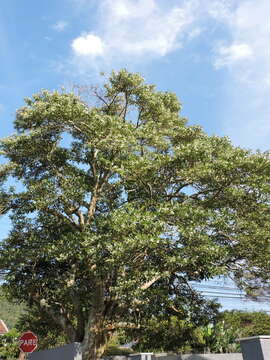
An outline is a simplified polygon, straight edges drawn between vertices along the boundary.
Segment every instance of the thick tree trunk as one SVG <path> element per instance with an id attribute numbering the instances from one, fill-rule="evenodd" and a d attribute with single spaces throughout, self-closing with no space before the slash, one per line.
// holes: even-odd
<path id="1" fill-rule="evenodd" d="M 87 335 L 86 336 L 82 344 L 82 360 L 100 360 L 105 350 L 110 336 L 109 336 L 107 332 L 101 330 Z"/>
<path id="2" fill-rule="evenodd" d="M 105 327 L 106 322 L 104 316 L 104 287 L 102 282 L 100 282 L 96 285 L 94 293 L 91 312 L 90 311 L 88 322 L 85 329 L 83 342 L 82 343 L 82 360 L 100 360 L 105 350 L 107 344 L 111 335 L 111 334 Z"/>

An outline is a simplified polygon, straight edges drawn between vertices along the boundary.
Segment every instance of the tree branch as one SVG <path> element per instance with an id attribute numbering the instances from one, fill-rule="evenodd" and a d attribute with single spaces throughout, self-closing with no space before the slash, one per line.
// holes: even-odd
<path id="1" fill-rule="evenodd" d="M 160 275 L 158 275 L 149 281 L 143 284 L 140 288 L 140 289 L 145 290 L 146 290 L 150 287 L 163 276 Z"/>
<path id="2" fill-rule="evenodd" d="M 74 328 L 65 311 L 63 309 L 60 312 L 58 308 L 56 311 L 52 308 L 51 304 L 50 306 L 46 300 L 46 299 L 40 297 L 40 296 L 36 294 L 32 296 L 32 297 L 34 301 L 38 307 L 41 311 L 45 311 L 53 320 L 57 324 L 61 327 L 71 342 L 74 342 L 76 338 L 76 332 Z"/>

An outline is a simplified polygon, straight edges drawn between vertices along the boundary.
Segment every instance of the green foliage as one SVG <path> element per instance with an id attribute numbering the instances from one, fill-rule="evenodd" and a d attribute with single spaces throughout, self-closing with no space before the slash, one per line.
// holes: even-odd
<path id="1" fill-rule="evenodd" d="M 128 342 L 136 340 L 136 343 L 133 347 L 134 350 L 143 352 L 147 351 L 154 352 L 173 352 L 177 353 L 182 352 L 188 352 L 194 349 L 194 345 L 198 343 L 200 339 L 198 332 L 216 321 L 219 315 L 218 311 L 219 305 L 214 303 L 209 303 L 207 308 L 205 307 L 197 311 L 190 306 L 190 313 L 183 318 L 177 316 L 154 318 L 150 319 L 149 322 L 139 329 L 130 329 L 125 331 L 126 338 L 122 338 L 122 342 Z M 203 306 L 203 303 L 200 304 L 196 302 L 193 305 L 197 307 Z M 211 311 L 209 311 L 210 305 L 211 307 Z"/>
<path id="2" fill-rule="evenodd" d="M 43 312 L 41 312 L 34 306 L 30 307 L 20 317 L 17 322 L 16 327 L 21 333 L 30 330 L 35 333 L 38 337 L 38 349 L 43 350 L 53 348 L 67 344 L 68 340 L 65 335 L 62 328 Z"/>
<path id="3" fill-rule="evenodd" d="M 13 188 L 11 187 L 8 189 L 4 186 L 3 185 L 7 179 L 7 174 L 10 169 L 11 169 L 12 165 L 8 164 L 4 165 L 0 163 L 0 216 L 7 213 L 10 209 L 11 200 L 12 198 Z M 2 153 L 0 150 L 0 155 L 2 155 Z"/>
<path id="4" fill-rule="evenodd" d="M 110 340 L 108 344 L 104 353 L 105 356 L 110 356 L 123 355 L 127 356 L 132 353 L 133 353 L 133 350 L 128 348 L 121 347 L 119 340 L 120 336 L 119 338 L 118 334 L 115 334 Z"/>
<path id="5" fill-rule="evenodd" d="M 257 277 L 267 278 L 269 271 L 269 186 L 270 163 L 268 154 L 252 153 L 232 146 L 229 139 L 206 135 L 199 126 L 187 126 L 187 122 L 179 113 L 181 106 L 175 94 L 156 91 L 155 86 L 145 84 L 141 76 L 124 70 L 113 74 L 102 89 L 92 89 L 100 103 L 88 104 L 73 93 L 43 91 L 25 100 L 26 105 L 18 110 L 15 122 L 16 134 L 1 141 L 1 150 L 8 162 L 4 168 L 4 175 L 11 176 L 23 185 L 13 191 L 9 204 L 12 209 L 13 228 L 9 237 L 1 245 L 0 267 L 6 274 L 5 290 L 15 298 L 34 306 L 62 328 L 69 341 L 84 341 L 84 349 L 92 349 L 85 359 L 100 358 L 105 344 L 117 329 L 144 326 L 153 317 L 169 319 L 172 315 L 183 319 L 193 313 L 200 319 L 205 312 L 211 312 L 213 308 L 188 286 L 190 280 L 202 280 L 233 271 L 239 280 L 248 269 Z"/>
<path id="6" fill-rule="evenodd" d="M 235 311 L 227 311 L 223 313 L 223 320 L 226 328 L 230 328 L 238 332 L 239 336 L 237 337 L 246 337 L 262 335 L 266 335 L 270 334 L 270 314 L 263 312 L 249 312 L 239 311 L 233 310 Z"/>
<path id="7" fill-rule="evenodd" d="M 224 322 L 221 321 L 214 324 L 210 324 L 204 327 L 197 328 L 194 332 L 194 336 L 190 342 L 190 346 L 193 352 L 200 353 L 219 353 L 240 352 L 240 344 L 236 340 L 240 332 L 239 329 L 235 329 L 225 326 Z"/>
<path id="8" fill-rule="evenodd" d="M 196 352 L 213 352 L 217 353 L 222 352 L 235 352 L 240 351 L 240 345 L 237 339 L 246 337 L 262 335 L 266 335 L 270 333 L 270 315 L 263 312 L 247 312 L 234 310 L 232 311 L 226 311 L 220 314 L 220 320 L 215 324 L 209 325 L 205 328 L 200 328 L 197 330 L 199 334 L 201 333 L 202 342 L 198 339 L 193 342 L 192 348 L 196 350 Z"/>
<path id="9" fill-rule="evenodd" d="M 18 331 L 14 329 L 9 331 L 9 332 L 5 334 L 0 336 L 0 358 L 4 360 L 10 360 L 17 359 L 19 354 L 19 350 L 18 339 L 20 335 Z"/>
<path id="10" fill-rule="evenodd" d="M 208 324 L 202 325 L 200 326 L 187 320 L 180 320 L 175 317 L 171 317 L 171 319 L 164 321 L 160 321 L 152 320 L 147 328 L 138 335 L 136 344 L 133 348 L 138 351 L 185 353 L 212 353 L 235 352 L 239 347 L 235 341 L 237 337 L 237 332 L 235 329 L 225 328 L 224 322 L 213 322 L 209 321 Z"/>
<path id="11" fill-rule="evenodd" d="M 265 335 L 270 333 L 270 315 L 263 312 L 247 312 L 234 310 L 219 313 L 207 322 L 207 317 L 204 324 L 198 325 L 189 320 L 180 320 L 176 317 L 172 317 L 168 320 L 163 321 L 152 319 L 146 328 L 136 332 L 127 331 L 125 341 L 130 341 L 135 339 L 136 343 L 133 349 L 138 351 L 155 352 L 194 353 L 217 353 L 240 352 L 240 345 L 237 339 L 252 336 Z"/>
<path id="12" fill-rule="evenodd" d="M 122 348 L 118 346 L 114 345 L 108 345 L 104 353 L 104 356 L 123 356 L 128 356 L 128 355 L 133 353 L 134 352 L 130 349 Z"/>

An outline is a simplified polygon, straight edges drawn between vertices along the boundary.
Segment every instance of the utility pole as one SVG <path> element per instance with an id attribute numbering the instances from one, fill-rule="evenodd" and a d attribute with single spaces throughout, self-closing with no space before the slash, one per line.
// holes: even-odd
<path id="1" fill-rule="evenodd" d="M 26 358 L 25 353 L 21 351 L 19 356 L 18 360 L 25 360 Z"/>

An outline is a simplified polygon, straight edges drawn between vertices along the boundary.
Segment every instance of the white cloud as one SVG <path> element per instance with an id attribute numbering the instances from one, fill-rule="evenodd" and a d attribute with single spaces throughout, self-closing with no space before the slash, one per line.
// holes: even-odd
<path id="1" fill-rule="evenodd" d="M 59 32 L 63 32 L 66 28 L 68 26 L 68 22 L 61 20 L 62 21 L 58 21 L 56 24 L 52 25 L 52 27 L 55 31 Z"/>
<path id="2" fill-rule="evenodd" d="M 218 57 L 215 62 L 216 69 L 225 66 L 230 66 L 240 61 L 247 60 L 252 58 L 254 54 L 252 49 L 249 44 L 243 43 L 232 43 L 231 45 L 227 46 L 221 46 L 218 50 Z"/>
<path id="3" fill-rule="evenodd" d="M 227 8 L 227 17 L 216 16 L 217 21 L 223 22 L 227 28 L 227 32 L 232 42 L 226 46 L 219 46 L 216 50 L 217 59 L 216 60 L 220 66 L 226 66 L 234 63 L 237 67 L 242 59 L 243 70 L 248 69 L 253 71 L 265 69 L 265 67 L 270 68 L 270 52 L 268 44 L 270 35 L 270 25 L 269 20 L 270 4 L 269 0 L 259 0 L 255 2 L 247 0 L 238 0 L 238 5 L 231 9 Z M 247 59 L 253 57 L 256 61 L 252 63 L 246 61 Z M 259 62 L 261 66 L 257 67 Z"/>
<path id="4" fill-rule="evenodd" d="M 152 16 L 154 12 L 158 9 L 158 6 L 156 0 L 136 0 L 138 1 L 130 0 L 117 0 L 113 1 L 107 0 L 103 0 L 102 5 L 102 10 L 107 18 L 107 19 L 111 18 L 111 23 L 118 23 L 121 21 L 127 22 L 133 19 L 138 19 L 147 17 Z"/>
<path id="5" fill-rule="evenodd" d="M 220 39 L 223 43 L 226 42 L 226 46 L 221 46 L 217 43 L 215 52 L 216 56 L 213 64 L 219 69 L 223 67 L 229 70 L 226 87 L 228 95 L 227 101 L 229 107 L 225 110 L 223 122 L 224 132 L 230 135 L 235 143 L 249 147 L 264 148 L 269 148 L 270 124 L 270 50 L 269 44 L 270 32 L 270 24 L 269 20 L 270 4 L 270 0 L 238 0 L 236 4 L 232 7 L 227 9 L 227 16 L 220 17 L 216 17 L 217 21 L 222 22 L 226 30 L 226 40 Z"/>
<path id="6" fill-rule="evenodd" d="M 93 56 L 102 55 L 104 52 L 104 47 L 105 47 L 101 38 L 100 37 L 93 34 L 84 34 L 86 35 L 82 35 L 79 37 L 74 39 L 71 46 L 76 55 L 80 56 L 80 55 L 84 56 L 89 55 Z"/>
<path id="7" fill-rule="evenodd" d="M 122 59 L 131 62 L 151 60 L 156 57 L 165 56 L 178 49 L 185 46 L 187 42 L 207 31 L 212 27 L 214 32 L 216 27 L 222 28 L 221 32 L 216 34 L 216 41 L 213 45 L 213 64 L 216 68 L 227 67 L 232 71 L 233 67 L 237 68 L 237 73 L 242 79 L 246 78 L 247 73 L 251 73 L 256 69 L 256 65 L 260 61 L 259 71 L 270 68 L 270 49 L 268 45 L 270 33 L 270 24 L 268 18 L 270 7 L 270 0 L 173 0 L 169 2 L 161 0 L 93 0 L 97 6 L 96 13 L 96 27 L 94 31 L 90 31 L 78 36 L 71 41 L 71 47 L 75 56 L 74 62 L 80 62 L 80 57 L 84 57 L 84 63 L 87 64 L 86 57 L 89 56 L 89 63 L 93 65 L 93 56 L 99 56 L 99 64 L 103 62 L 114 65 Z M 70 0 L 82 10 L 89 11 L 91 0 Z"/>
<path id="8" fill-rule="evenodd" d="M 130 68 L 138 63 L 144 64 L 155 59 L 167 56 L 178 49 L 182 49 L 183 55 L 186 44 L 198 36 L 202 36 L 202 40 L 213 51 L 206 55 L 215 72 L 223 69 L 225 82 L 221 84 L 226 94 L 226 99 L 222 99 L 221 103 L 226 104 L 220 113 L 220 122 L 223 122 L 223 132 L 231 136 L 235 142 L 241 145 L 259 147 L 268 146 L 268 138 L 270 134 L 270 102 L 270 49 L 269 45 L 270 31 L 269 15 L 270 11 L 270 0 L 264 0 L 147 0 L 70 0 L 77 4 L 81 11 L 89 11 L 94 2 L 97 7 L 94 31 L 89 20 L 90 31 L 79 35 L 71 41 L 72 57 L 71 62 L 81 74 L 85 74 L 91 67 L 99 71 L 126 66 Z M 199 58 L 201 54 L 198 46 L 198 52 L 193 53 Z M 207 43 L 207 36 L 212 39 Z"/>
<path id="9" fill-rule="evenodd" d="M 150 58 L 164 56 L 176 49 L 181 47 L 186 38 L 192 33 L 193 37 L 199 34 L 199 29 L 193 32 L 192 25 L 194 21 L 194 5 L 196 10 L 198 7 L 197 0 L 184 1 L 177 5 L 173 6 L 169 6 L 157 0 L 100 0 L 98 25 L 95 36 L 90 32 L 73 40 L 71 45 L 77 57 L 81 55 L 89 55 L 91 59 L 93 54 L 102 57 L 107 62 L 116 62 L 122 58 L 129 59 L 133 61 Z"/>

